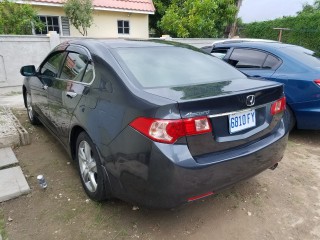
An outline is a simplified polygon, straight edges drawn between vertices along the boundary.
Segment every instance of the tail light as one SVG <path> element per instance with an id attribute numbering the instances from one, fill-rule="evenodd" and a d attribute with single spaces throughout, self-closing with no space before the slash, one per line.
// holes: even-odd
<path id="1" fill-rule="evenodd" d="M 282 98 L 273 103 L 271 107 L 271 114 L 274 115 L 275 115 L 282 112 L 286 109 L 286 99 L 287 98 L 283 97 Z"/>
<path id="2" fill-rule="evenodd" d="M 188 136 L 202 134 L 207 133 L 212 131 L 210 123 L 207 117 L 201 117 L 184 119 L 172 120 L 168 120 L 148 118 L 140 117 L 131 122 L 130 126 L 144 135 L 153 140 L 158 142 L 167 143 L 171 144 L 175 142 L 180 138 L 184 136 Z"/>
<path id="3" fill-rule="evenodd" d="M 316 80 L 314 81 L 320 88 L 320 79 Z"/>

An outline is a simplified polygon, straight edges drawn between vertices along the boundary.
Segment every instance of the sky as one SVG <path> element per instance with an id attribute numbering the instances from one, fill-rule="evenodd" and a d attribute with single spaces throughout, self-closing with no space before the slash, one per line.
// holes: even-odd
<path id="1" fill-rule="evenodd" d="M 255 21 L 260 21 L 271 20 L 279 17 L 286 16 L 291 16 L 296 15 L 296 12 L 301 10 L 304 3 L 314 4 L 314 0 L 243 0 L 243 2 L 239 13 L 239 17 L 241 17 L 244 23 L 247 23 Z"/>

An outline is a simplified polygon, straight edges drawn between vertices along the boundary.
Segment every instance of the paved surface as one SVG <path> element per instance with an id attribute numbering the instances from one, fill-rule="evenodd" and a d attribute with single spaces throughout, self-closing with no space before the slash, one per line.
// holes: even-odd
<path id="1" fill-rule="evenodd" d="M 23 97 L 22 98 L 22 93 L 20 94 L 16 93 L 13 95 L 1 95 L 0 93 L 0 106 L 2 106 L 14 108 L 24 108 Z"/>
<path id="2" fill-rule="evenodd" d="M 13 165 L 18 163 L 18 161 L 16 157 L 11 148 L 7 147 L 8 148 L 0 148 L 0 169 L 1 169 L 8 166 Z"/>
<path id="3" fill-rule="evenodd" d="M 16 118 L 11 112 L 10 108 L 24 108 L 22 94 L 11 92 L 13 93 L 0 94 L 0 202 L 6 201 L 19 196 L 30 192 L 30 188 L 21 169 L 18 165 L 18 161 L 14 153 L 11 148 L 11 146 L 24 145 L 30 143 L 29 136 L 28 132 L 24 129 Z"/>
<path id="4" fill-rule="evenodd" d="M 30 192 L 30 188 L 26 180 L 20 167 L 14 167 L 6 169 L 0 170 L 0 202 L 6 201 L 13 198 L 17 197 L 23 194 L 26 194 Z"/>

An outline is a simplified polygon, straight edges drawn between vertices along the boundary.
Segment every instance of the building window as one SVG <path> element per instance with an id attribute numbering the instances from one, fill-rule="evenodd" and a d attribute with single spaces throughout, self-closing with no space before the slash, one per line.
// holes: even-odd
<path id="1" fill-rule="evenodd" d="M 130 28 L 129 21 L 122 20 L 118 20 L 118 34 L 129 34 L 130 32 Z"/>
<path id="2" fill-rule="evenodd" d="M 66 17 L 61 17 L 62 34 L 64 36 L 70 36 L 70 28 L 69 19 Z"/>
<path id="3" fill-rule="evenodd" d="M 64 17 L 54 16 L 39 16 L 39 18 L 44 24 L 44 28 L 41 30 L 36 29 L 35 32 L 35 34 L 40 35 L 45 35 L 49 33 L 49 31 L 55 31 L 59 34 L 60 34 L 64 36 L 69 36 L 70 34 L 70 29 L 69 22 L 68 18 Z"/>

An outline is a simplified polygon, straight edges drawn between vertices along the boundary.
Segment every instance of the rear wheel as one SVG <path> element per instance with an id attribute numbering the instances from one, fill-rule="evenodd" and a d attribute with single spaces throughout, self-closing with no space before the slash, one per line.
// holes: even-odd
<path id="1" fill-rule="evenodd" d="M 286 109 L 286 113 L 288 118 L 289 126 L 289 131 L 290 131 L 294 128 L 296 124 L 296 120 L 293 112 L 289 106 L 287 104 Z"/>
<path id="2" fill-rule="evenodd" d="M 89 197 L 93 200 L 97 201 L 101 201 L 107 199 L 106 182 L 100 160 L 97 150 L 95 148 L 93 143 L 90 138 L 85 132 L 81 132 L 77 138 L 76 149 L 76 157 L 78 164 L 78 168 L 82 184 L 85 191 Z"/>
<path id="3" fill-rule="evenodd" d="M 26 102 L 28 118 L 31 124 L 34 125 L 39 125 L 40 123 L 40 122 L 36 116 L 34 111 L 33 108 L 32 103 L 31 94 L 27 92 L 26 95 Z"/>

